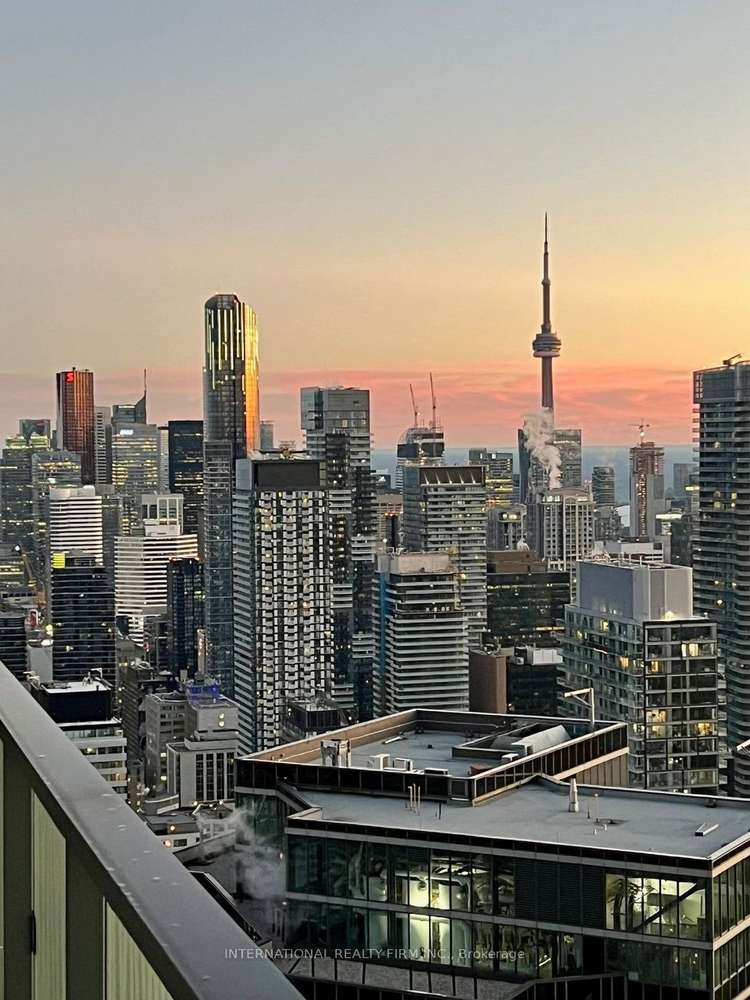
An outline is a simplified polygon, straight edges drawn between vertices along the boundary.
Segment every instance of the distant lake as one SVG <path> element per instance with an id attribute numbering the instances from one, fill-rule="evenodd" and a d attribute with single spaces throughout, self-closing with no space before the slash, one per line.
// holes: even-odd
<path id="1" fill-rule="evenodd" d="M 590 479 L 594 466 L 613 466 L 615 470 L 616 494 L 618 503 L 629 503 L 629 446 L 583 446 L 582 450 L 583 474 L 584 479 Z M 672 466 L 676 463 L 688 463 L 694 461 L 694 452 L 692 446 L 665 446 L 665 487 L 671 490 L 673 478 Z M 395 449 L 373 449 L 373 468 L 390 471 L 391 475 L 395 475 L 396 456 Z M 468 460 L 468 448 L 446 448 L 445 457 L 446 464 L 460 464 Z M 488 445 L 488 450 L 499 451 L 512 451 L 514 455 L 514 471 L 518 472 L 518 464 L 516 446 Z"/>

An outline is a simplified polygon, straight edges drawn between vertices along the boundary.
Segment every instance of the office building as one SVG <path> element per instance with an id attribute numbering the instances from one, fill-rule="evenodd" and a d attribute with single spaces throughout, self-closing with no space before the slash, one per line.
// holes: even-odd
<path id="1" fill-rule="evenodd" d="M 6 608 L 0 603 L 0 661 L 19 681 L 23 680 L 27 669 L 27 661 L 26 616 L 23 609 Z"/>
<path id="2" fill-rule="evenodd" d="M 517 549 L 526 544 L 527 523 L 526 525 L 527 509 L 525 505 L 513 503 L 507 506 L 488 505 L 488 516 L 487 541 L 489 551 L 499 551 Z"/>
<path id="3" fill-rule="evenodd" d="M 232 532 L 234 541 L 234 602 L 235 694 L 239 709 L 240 745 L 244 752 L 279 744 L 289 701 L 312 701 L 319 695 L 330 697 L 333 689 L 334 630 L 331 600 L 331 557 L 327 532 L 327 496 L 323 487 L 321 463 L 304 458 L 288 459 L 263 457 L 259 452 L 237 463 Z"/>
<path id="4" fill-rule="evenodd" d="M 624 531 L 621 516 L 617 507 L 609 506 L 603 506 L 599 507 L 595 505 L 594 510 L 594 533 L 595 541 L 600 542 L 618 541 L 623 537 Z"/>
<path id="5" fill-rule="evenodd" d="M 579 488 L 583 485 L 582 474 L 582 448 L 581 439 L 582 435 L 580 429 L 560 428 L 555 428 L 553 436 L 553 443 L 559 452 L 560 460 L 560 486 L 564 488 L 568 487 Z"/>
<path id="6" fill-rule="evenodd" d="M 0 459 L 0 540 L 7 545 L 20 546 L 25 554 L 29 553 L 33 546 L 34 521 L 33 512 L 33 490 L 32 477 L 34 457 L 49 450 L 49 438 L 32 433 L 29 437 L 20 434 L 7 438 Z"/>
<path id="7" fill-rule="evenodd" d="M 82 484 L 86 485 L 95 483 L 95 418 L 93 373 L 88 370 L 74 369 L 57 373 L 57 414 L 56 447 L 80 455 Z"/>
<path id="8" fill-rule="evenodd" d="M 169 667 L 175 675 L 184 679 L 194 677 L 197 672 L 202 672 L 204 653 L 204 566 L 197 558 L 170 559 L 167 568 L 167 618 Z"/>
<path id="9" fill-rule="evenodd" d="M 469 464 L 484 466 L 488 505 L 509 506 L 513 500 L 513 452 L 499 452 L 491 451 L 485 448 L 470 448 L 469 453 Z"/>
<path id="10" fill-rule="evenodd" d="M 95 459 L 95 485 L 100 486 L 105 486 L 112 483 L 112 408 L 105 406 L 96 406 L 94 415 L 95 423 L 94 437 Z"/>
<path id="11" fill-rule="evenodd" d="M 693 614 L 692 572 L 684 567 L 584 561 L 578 564 L 577 600 L 566 608 L 563 683 L 568 690 L 594 688 L 596 717 L 628 722 L 630 751 L 628 756 L 629 784 L 640 787 L 716 794 L 719 787 L 719 681 L 715 624 Z M 560 713 L 585 714 L 589 709 L 570 699 L 560 698 Z"/>
<path id="12" fill-rule="evenodd" d="M 670 562 L 669 553 L 668 536 L 660 535 L 654 541 L 624 540 L 606 542 L 603 547 L 604 551 L 610 559 L 638 564 L 663 565 Z"/>
<path id="13" fill-rule="evenodd" d="M 40 582 L 44 579 L 48 556 L 48 496 L 51 488 L 81 487 L 81 456 L 71 452 L 56 450 L 42 450 L 32 455 L 31 491 L 32 495 L 33 540 L 33 564 L 36 577 Z"/>
<path id="14" fill-rule="evenodd" d="M 46 438 L 49 443 L 52 439 L 52 434 L 51 421 L 47 418 L 21 418 L 19 421 L 19 432 L 27 442 L 34 438 Z"/>
<path id="15" fill-rule="evenodd" d="M 204 308 L 205 336 L 203 379 L 203 408 L 204 461 L 203 466 L 204 514 L 205 613 L 207 669 L 218 678 L 226 695 L 232 696 L 234 681 L 233 653 L 232 562 L 232 500 L 235 484 L 235 463 L 259 445 L 258 338 L 255 312 L 234 295 L 217 295 L 207 301 Z"/>
<path id="16" fill-rule="evenodd" d="M 694 399 L 697 421 L 698 473 L 697 509 L 692 546 L 695 612 L 716 623 L 722 666 L 726 675 L 727 701 L 727 731 L 729 752 L 733 755 L 730 791 L 738 795 L 750 795 L 750 762 L 746 752 L 737 752 L 736 747 L 745 746 L 750 738 L 750 630 L 750 589 L 744 584 L 750 572 L 750 508 L 745 502 L 750 486 L 750 440 L 746 435 L 750 414 L 750 363 L 741 362 L 694 373 Z"/>
<path id="17" fill-rule="evenodd" d="M 55 554 L 75 552 L 80 555 L 90 556 L 98 566 L 104 565 L 103 518 L 102 499 L 92 484 L 78 487 L 50 487 L 47 503 L 48 544 L 50 561 Z"/>
<path id="18" fill-rule="evenodd" d="M 663 513 L 666 509 L 664 486 L 664 449 L 655 445 L 654 442 L 641 440 L 639 445 L 630 449 L 630 537 L 653 539 L 657 533 L 657 514 Z"/>
<path id="19" fill-rule="evenodd" d="M 529 509 L 531 544 L 540 557 L 545 559 L 550 570 L 571 571 L 579 560 L 589 558 L 594 548 L 594 505 L 588 490 L 560 487 L 538 495 Z"/>
<path id="20" fill-rule="evenodd" d="M 487 618 L 487 506 L 483 466 L 455 466 L 433 467 L 406 466 L 404 470 L 404 500 L 403 525 L 404 547 L 411 551 L 448 553 L 458 573 L 460 602 L 467 616 L 469 645 L 480 645 Z"/>
<path id="21" fill-rule="evenodd" d="M 116 793 L 124 796 L 127 791 L 127 743 L 120 720 L 113 716 L 112 687 L 97 678 L 86 677 L 79 681 L 47 682 L 32 677 L 29 686 L 30 693 L 111 788 Z"/>
<path id="22" fill-rule="evenodd" d="M 506 648 L 497 647 L 471 650 L 469 660 L 469 707 L 471 712 L 492 712 L 534 716 L 544 715 L 553 717 L 558 715 L 558 701 L 562 658 L 558 649 L 521 646 Z"/>
<path id="23" fill-rule="evenodd" d="M 183 739 L 167 744 L 167 794 L 177 796 L 179 806 L 193 808 L 200 803 L 211 803 L 234 799 L 235 762 L 238 746 L 238 705 L 221 695 L 217 686 L 187 685 L 185 713 L 185 734 Z"/>
<path id="24" fill-rule="evenodd" d="M 461 604 L 458 572 L 447 553 L 383 553 L 376 557 L 377 569 L 373 586 L 375 653 L 375 702 L 378 715 L 419 707 L 446 709 L 467 709 L 469 689 L 467 616 Z"/>
<path id="25" fill-rule="evenodd" d="M 168 436 L 169 492 L 182 494 L 184 501 L 184 529 L 186 533 L 200 535 L 202 530 L 202 515 L 204 498 L 203 483 L 203 422 L 199 420 L 168 421 Z"/>
<path id="26" fill-rule="evenodd" d="M 534 553 L 527 549 L 507 552 L 490 552 L 488 558 L 487 595 L 487 630 L 490 641 L 500 647 L 528 646 L 543 647 L 556 646 L 563 632 L 565 606 L 570 600 L 570 573 L 565 571 L 553 571 Z"/>
<path id="27" fill-rule="evenodd" d="M 180 497 L 170 496 L 157 498 L 167 504 L 175 502 L 174 513 L 159 517 L 159 503 L 151 503 L 158 497 L 145 495 L 141 518 L 144 525 L 145 535 L 118 536 L 115 540 L 115 607 L 118 618 L 126 619 L 126 632 L 136 644 L 143 645 L 147 620 L 167 615 L 167 572 L 169 562 L 174 559 L 197 558 L 197 537 L 181 533 L 181 518 L 178 514 Z"/>
<path id="28" fill-rule="evenodd" d="M 138 777 L 143 760 L 145 748 L 145 698 L 147 694 L 175 689 L 176 682 L 170 673 L 136 657 L 126 659 L 118 665 L 117 675 L 118 683 L 118 709 L 127 743 L 128 767 L 130 774 Z"/>
<path id="29" fill-rule="evenodd" d="M 53 648 L 53 676 L 56 681 L 73 681 L 98 672 L 108 684 L 115 684 L 114 596 L 106 569 L 97 564 L 93 557 L 62 553 L 53 555 L 51 562 L 49 620 L 52 626 Z"/>
<path id="30" fill-rule="evenodd" d="M 184 691 L 175 690 L 149 693 L 145 695 L 143 703 L 144 707 L 145 748 L 144 763 L 144 779 L 146 788 L 152 792 L 166 791 L 168 778 L 167 758 L 168 754 L 168 744 L 181 740 L 185 733 L 185 717 L 187 700 Z"/>
<path id="31" fill-rule="evenodd" d="M 275 449 L 274 438 L 274 421 L 260 420 L 260 434 L 259 447 L 262 452 L 271 451 Z"/>
<path id="32" fill-rule="evenodd" d="M 152 424 L 138 423 L 118 417 L 113 419 L 112 444 L 112 481 L 115 491 L 123 500 L 123 513 L 122 528 L 124 534 L 132 534 L 141 528 L 140 518 L 141 498 L 143 494 L 159 492 L 160 471 L 159 458 L 159 428 Z M 120 411 L 125 408 L 115 406 L 114 411 Z"/>
<path id="33" fill-rule="evenodd" d="M 328 504 L 328 531 L 334 637 L 333 697 L 353 716 L 364 720 L 372 716 L 372 679 L 373 657 L 371 593 L 376 532 L 375 493 L 374 475 L 371 469 L 370 402 L 369 389 L 337 387 L 306 387 L 301 390 L 301 420 L 306 449 L 311 459 L 321 463 Z"/>
<path id="34" fill-rule="evenodd" d="M 615 472 L 614 467 L 610 466 L 595 466 L 592 471 L 592 478 L 591 482 L 592 490 L 592 497 L 596 507 L 614 507 L 616 503 Z"/>
<path id="35" fill-rule="evenodd" d="M 385 551 L 398 548 L 401 544 L 401 525 L 403 509 L 403 500 L 400 492 L 378 491 L 375 496 L 376 536 L 376 545 L 377 551 Z"/>
<path id="36" fill-rule="evenodd" d="M 414 993 L 455 997 L 522 996 L 523 981 L 537 981 L 538 996 L 578 996 L 575 977 L 587 976 L 584 996 L 609 997 L 603 986 L 625 990 L 624 975 L 637 968 L 641 983 L 710 984 L 709 936 L 707 875 L 696 875 L 697 856 L 707 857 L 725 838 L 708 843 L 692 832 L 706 819 L 705 801 L 692 796 L 652 795 L 615 787 L 625 780 L 626 726 L 576 721 L 422 710 L 403 713 L 238 760 L 235 796 L 251 840 L 263 836 L 270 852 L 282 850 L 286 881 L 273 904 L 287 914 L 283 935 L 284 945 L 331 956 L 336 948 L 362 950 L 349 963 L 315 962 L 316 990 L 332 995 L 353 983 L 387 984 L 388 995 L 401 998 Z M 618 909 L 616 887 L 630 867 L 649 908 L 635 920 L 658 918 L 680 898 L 675 919 L 679 933 L 647 934 L 637 922 L 620 934 L 610 931 Z M 749 844 L 747 805 L 729 832 Z M 609 816 L 625 818 L 622 827 L 609 822 Z M 654 797 L 658 822 L 647 804 Z M 661 961 L 664 947 L 674 965 Z M 725 806 L 721 822 L 735 813 Z"/>

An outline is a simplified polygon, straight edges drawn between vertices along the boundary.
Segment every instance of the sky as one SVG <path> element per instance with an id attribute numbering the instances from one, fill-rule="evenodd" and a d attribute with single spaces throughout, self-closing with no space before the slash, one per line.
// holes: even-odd
<path id="1" fill-rule="evenodd" d="M 745 350 L 750 314 L 746 255 L 750 168 L 750 5 L 732 0 L 645 3 L 358 0 L 120 3 L 11 1 L 5 8 L 0 36 L 2 253 L 0 272 L 0 434 L 12 433 L 17 417 L 53 415 L 54 371 L 74 365 L 94 369 L 98 404 L 136 399 L 147 366 L 151 420 L 201 416 L 202 302 L 216 292 L 234 292 L 255 307 L 260 328 L 262 416 L 276 421 L 278 436 L 299 439 L 298 388 L 307 384 L 355 384 L 371 387 L 375 444 L 388 447 L 411 421 L 410 380 L 423 410 L 428 406 L 427 372 L 433 370 L 440 414 L 451 445 L 511 443 L 524 413 L 539 406 L 539 371 L 530 347 L 540 323 L 542 214 L 550 214 L 553 325 L 564 345 L 555 366 L 557 424 L 582 427 L 586 444 L 635 442 L 641 417 L 662 444 L 689 442 L 691 435 L 691 371 Z"/>

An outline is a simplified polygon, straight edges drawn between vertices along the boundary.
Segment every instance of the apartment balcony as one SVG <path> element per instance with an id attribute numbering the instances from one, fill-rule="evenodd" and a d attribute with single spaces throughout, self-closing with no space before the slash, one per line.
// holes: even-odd
<path id="1" fill-rule="evenodd" d="M 3 949 L 0 960 L 0 995 L 13 1000 L 238 1000 L 292 1000 L 300 995 L 267 958 L 257 955 L 253 941 L 173 857 L 4 666 L 0 665 L 0 921 Z"/>

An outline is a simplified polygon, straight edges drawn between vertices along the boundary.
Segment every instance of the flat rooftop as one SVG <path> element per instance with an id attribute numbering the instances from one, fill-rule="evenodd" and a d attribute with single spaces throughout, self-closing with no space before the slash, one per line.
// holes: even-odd
<path id="1" fill-rule="evenodd" d="M 536 778 L 473 807 L 444 802 L 440 811 L 435 802 L 423 801 L 419 814 L 405 808 L 403 799 L 306 790 L 302 794 L 311 806 L 322 810 L 319 820 L 381 827 L 389 832 L 401 829 L 522 841 L 633 853 L 650 853 L 705 860 L 715 859 L 738 840 L 745 839 L 750 847 L 750 799 L 732 799 L 579 785 L 579 813 L 568 812 L 569 791 L 567 784 L 544 778 Z M 702 837 L 695 832 L 704 824 L 715 828 Z"/>

